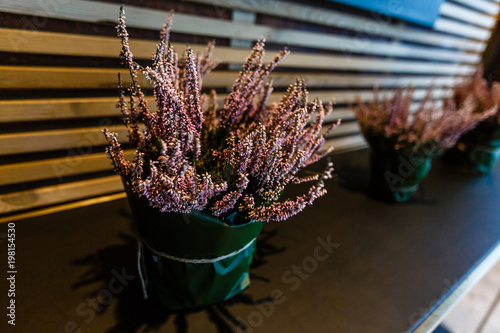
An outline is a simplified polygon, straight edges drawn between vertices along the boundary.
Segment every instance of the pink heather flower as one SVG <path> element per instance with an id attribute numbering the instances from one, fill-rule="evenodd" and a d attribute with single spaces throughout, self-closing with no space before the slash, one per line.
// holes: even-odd
<path id="1" fill-rule="evenodd" d="M 453 92 L 453 100 L 456 105 L 460 106 L 466 103 L 474 103 L 474 113 L 479 113 L 488 114 L 492 117 L 497 117 L 498 122 L 500 125 L 500 114 L 499 110 L 500 98 L 500 82 L 493 82 L 490 89 L 488 86 L 488 82 L 482 77 L 484 72 L 481 64 L 477 69 L 473 76 L 469 77 L 465 80 L 454 87 Z"/>
<path id="2" fill-rule="evenodd" d="M 174 51 L 169 42 L 171 15 L 162 29 L 152 67 L 141 67 L 134 62 L 130 49 L 124 14 L 122 10 L 117 30 L 122 40 L 122 56 L 132 78 L 132 84 L 126 89 L 119 85 L 121 93 L 118 105 L 124 116 L 123 120 L 129 131 L 129 140 L 136 153 L 133 161 L 126 161 L 116 135 L 105 130 L 109 145 L 107 152 L 115 167 L 115 171 L 121 175 L 133 192 L 146 198 L 152 206 L 164 212 L 178 212 L 187 213 L 193 210 L 210 212 L 221 219 L 235 211 L 248 220 L 282 221 L 301 211 L 319 197 L 325 194 L 324 181 L 331 177 L 332 165 L 328 164 L 324 173 L 301 178 L 295 176 L 302 168 L 317 161 L 332 150 L 322 150 L 325 137 L 338 123 L 330 125 L 322 134 L 324 118 L 332 109 L 331 103 L 325 107 L 318 99 L 308 104 L 308 95 L 304 81 L 300 79 L 290 86 L 280 102 L 270 105 L 265 104 L 274 88 L 268 78 L 271 72 L 289 52 L 285 49 L 279 52 L 269 64 L 264 63 L 264 38 L 257 42 L 220 110 L 217 104 L 215 91 L 208 96 L 202 93 L 202 79 L 218 64 L 210 59 L 214 44 L 209 43 L 204 53 L 196 54 L 188 48 L 181 58 Z M 292 200 L 278 201 L 280 195 L 288 183 L 316 181 L 307 193 Z M 157 112 L 150 112 L 138 80 L 139 72 L 152 82 Z"/>
<path id="3" fill-rule="evenodd" d="M 436 147 L 443 148 L 448 148 L 454 145 L 460 136 L 475 127 L 480 122 L 495 114 L 498 110 L 498 104 L 500 100 L 500 88 L 495 85 L 491 92 L 485 87 L 486 83 L 477 74 L 472 78 L 455 86 L 452 96 L 445 98 L 441 106 L 431 100 L 433 86 L 429 86 L 425 95 L 415 112 L 411 114 L 410 110 L 414 88 L 410 86 L 403 89 L 395 89 L 391 97 L 379 98 L 378 87 L 374 87 L 374 99 L 366 104 L 357 96 L 357 106 L 349 105 L 356 116 L 362 132 L 369 143 L 379 137 L 391 138 L 394 150 L 404 150 L 409 151 L 416 150 L 429 143 Z"/>

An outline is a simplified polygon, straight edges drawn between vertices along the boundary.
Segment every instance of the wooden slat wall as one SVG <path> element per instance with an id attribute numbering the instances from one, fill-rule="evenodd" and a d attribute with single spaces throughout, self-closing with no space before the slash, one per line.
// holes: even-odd
<path id="1" fill-rule="evenodd" d="M 365 145 L 353 116 L 345 104 L 358 94 L 365 100 L 370 98 L 372 84 L 380 85 L 382 92 L 389 92 L 392 87 L 413 84 L 416 88 L 414 108 L 431 82 L 437 87 L 433 97 L 439 99 L 447 93 L 447 88 L 462 76 L 470 73 L 481 58 L 499 10 L 498 1 L 478 0 L 445 0 L 433 29 L 425 28 L 326 1 L 234 0 L 196 0 L 160 2 L 151 0 L 125 0 L 128 26 L 132 35 L 131 47 L 137 60 L 148 61 L 155 48 L 157 34 L 170 8 L 176 9 L 172 36 L 174 48 L 180 53 L 187 43 L 196 51 L 202 50 L 206 41 L 216 37 L 215 57 L 222 60 L 222 65 L 205 79 L 204 87 L 218 89 L 220 103 L 237 74 L 237 70 L 248 54 L 248 46 L 263 35 L 272 49 L 278 49 L 289 43 L 292 53 L 272 76 L 276 89 L 270 100 L 277 101 L 285 88 L 299 76 L 303 77 L 308 85 L 311 98 L 320 97 L 325 103 L 335 97 L 337 110 L 327 119 L 330 123 L 341 117 L 344 121 L 326 143 L 335 146 L 336 151 L 361 148 Z M 0 4 L 0 90 L 0 213 L 5 219 L 20 212 L 120 192 L 122 188 L 119 178 L 112 175 L 110 164 L 103 152 L 104 141 L 100 129 L 106 126 L 119 132 L 122 141 L 126 141 L 125 130 L 120 124 L 116 103 L 116 76 L 119 71 L 126 75 L 119 62 L 120 42 L 114 33 L 120 2 L 75 0 L 46 2 L 34 0 L 2 0 Z M 268 61 L 275 53 L 270 49 L 267 56 Z M 127 149 L 127 157 L 134 153 Z"/>

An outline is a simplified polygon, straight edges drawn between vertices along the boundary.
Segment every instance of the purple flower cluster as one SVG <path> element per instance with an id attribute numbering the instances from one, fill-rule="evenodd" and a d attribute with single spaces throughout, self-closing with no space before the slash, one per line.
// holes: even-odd
<path id="1" fill-rule="evenodd" d="M 247 220 L 282 221 L 298 213 L 317 198 L 325 194 L 324 181 L 331 177 L 332 167 L 330 162 L 324 173 L 298 179 L 297 174 L 300 169 L 317 161 L 331 152 L 332 148 L 322 149 L 325 137 L 339 122 L 323 130 L 323 121 L 332 108 L 331 103 L 325 107 L 319 99 L 308 104 L 308 94 L 304 82 L 300 79 L 290 86 L 280 102 L 270 105 L 266 103 L 273 89 L 268 75 L 289 52 L 285 49 L 279 52 L 269 64 L 264 64 L 264 39 L 259 40 L 253 48 L 222 107 L 218 107 L 214 90 L 210 95 L 201 94 L 202 78 L 218 64 L 210 60 L 213 45 L 209 44 L 204 54 L 196 54 L 189 48 L 180 58 L 169 44 L 171 15 L 162 29 L 152 66 L 143 68 L 135 63 L 129 45 L 123 9 L 117 29 L 122 41 L 122 57 L 130 72 L 132 83 L 126 90 L 120 86 L 122 92 L 118 106 L 122 111 L 130 143 L 137 150 L 133 160 L 126 161 L 115 133 L 104 130 L 108 143 L 107 153 L 115 169 L 129 185 L 133 192 L 148 199 L 150 205 L 166 212 L 206 211 L 222 218 L 236 211 Z M 288 182 L 298 183 L 305 181 L 317 181 L 306 194 L 282 202 L 277 201 Z M 150 111 L 138 81 L 138 73 L 145 75 L 153 85 L 157 112 Z"/>
<path id="2" fill-rule="evenodd" d="M 440 103 L 433 102 L 431 98 L 433 86 L 428 87 L 427 92 L 414 113 L 410 112 L 414 88 L 410 86 L 403 89 L 395 89 L 390 97 L 379 98 L 378 87 L 374 87 L 374 99 L 365 105 L 358 96 L 356 106 L 349 105 L 355 114 L 365 138 L 370 142 L 374 138 L 387 137 L 394 145 L 393 149 L 410 151 L 416 150 L 425 145 L 430 144 L 435 147 L 448 148 L 454 145 L 461 135 L 471 130 L 480 122 L 496 113 L 498 108 L 500 90 L 496 87 L 494 95 L 484 86 L 482 80 L 480 86 L 477 75 L 467 81 L 456 85 L 452 94 Z"/>
<path id="3" fill-rule="evenodd" d="M 453 88 L 453 99 L 456 105 L 462 105 L 471 101 L 475 104 L 475 113 L 487 114 L 491 117 L 495 117 L 498 124 L 500 124 L 500 114 L 499 110 L 500 98 L 500 82 L 493 82 L 490 89 L 488 86 L 488 82 L 483 77 L 484 70 L 482 66 L 479 66 L 474 75 L 459 83 Z"/>

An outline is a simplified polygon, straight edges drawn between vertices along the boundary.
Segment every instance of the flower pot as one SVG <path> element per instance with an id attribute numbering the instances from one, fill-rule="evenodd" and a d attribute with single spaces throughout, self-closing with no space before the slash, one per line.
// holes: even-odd
<path id="1" fill-rule="evenodd" d="M 200 212 L 192 212 L 188 214 L 176 213 L 163 213 L 157 209 L 150 207 L 147 200 L 127 191 L 129 201 L 137 226 L 140 238 L 139 249 L 141 261 L 139 272 L 148 293 L 155 293 L 167 309 L 183 309 L 194 308 L 223 301 L 239 293 L 249 285 L 249 267 L 254 253 L 256 236 L 260 233 L 263 222 L 251 222 L 240 225 L 230 226 L 210 215 Z"/>
<path id="2" fill-rule="evenodd" d="M 431 158 L 423 154 L 416 152 L 403 152 L 383 150 L 374 150 L 373 147 L 370 151 L 370 161 L 371 177 L 368 192 L 370 196 L 379 200 L 390 202 L 405 202 L 409 200 L 418 189 L 420 181 L 428 174 L 431 166 Z"/>
<path id="3" fill-rule="evenodd" d="M 500 126 L 496 123 L 484 122 L 474 129 L 460 138 L 455 147 L 447 150 L 443 156 L 445 162 L 463 171 L 474 174 L 487 174 L 491 172 L 500 157 Z"/>

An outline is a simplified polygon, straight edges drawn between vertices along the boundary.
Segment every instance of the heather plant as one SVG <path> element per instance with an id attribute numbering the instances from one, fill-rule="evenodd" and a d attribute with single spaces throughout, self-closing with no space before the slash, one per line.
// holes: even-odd
<path id="1" fill-rule="evenodd" d="M 468 101 L 472 102 L 475 108 L 474 113 L 487 115 L 486 119 L 480 122 L 477 127 L 461 136 L 455 146 L 448 150 L 444 156 L 444 160 L 449 163 L 462 170 L 476 174 L 485 174 L 491 172 L 497 161 L 500 155 L 500 113 L 499 109 L 500 97 L 500 83 L 496 82 L 492 83 L 490 88 L 487 81 L 483 78 L 483 69 L 481 65 L 476 71 L 474 75 L 467 78 L 462 82 L 456 85 L 453 92 L 453 100 L 458 105 L 462 105 Z"/>
<path id="2" fill-rule="evenodd" d="M 456 105 L 462 105 L 465 103 L 470 102 L 474 104 L 475 106 L 474 112 L 478 114 L 483 114 L 488 115 L 487 120 L 492 123 L 500 124 L 500 114 L 499 110 L 500 98 L 500 82 L 493 82 L 490 88 L 486 79 L 483 78 L 483 67 L 479 66 L 474 74 L 456 85 L 453 90 L 453 99 Z"/>
<path id="3" fill-rule="evenodd" d="M 108 141 L 107 153 L 113 164 L 115 172 L 120 174 L 132 192 L 147 199 L 151 205 L 164 212 L 178 212 L 205 211 L 226 221 L 227 217 L 236 213 L 246 221 L 282 221 L 299 212 L 326 193 L 324 181 L 331 177 L 332 167 L 330 162 L 322 174 L 299 178 L 298 171 L 330 153 L 332 148 L 322 149 L 326 135 L 339 123 L 333 124 L 323 131 L 323 121 L 332 108 L 331 102 L 325 107 L 320 100 L 308 101 L 308 94 L 304 81 L 299 79 L 289 87 L 279 103 L 266 104 L 273 89 L 269 74 L 288 53 L 287 49 L 280 51 L 269 64 L 264 64 L 264 39 L 260 39 L 253 48 L 221 108 L 217 104 L 216 92 L 212 91 L 209 95 L 202 93 L 202 80 L 218 63 L 211 60 L 213 45 L 209 43 L 204 53 L 196 54 L 189 48 L 180 56 L 175 53 L 169 42 L 171 14 L 161 31 L 152 66 L 142 67 L 134 62 L 129 46 L 129 37 L 122 8 L 117 29 L 122 41 L 121 56 L 130 72 L 132 83 L 125 89 L 120 81 L 121 96 L 118 105 L 123 115 L 123 120 L 128 129 L 129 142 L 136 151 L 133 160 L 126 160 L 116 134 L 103 130 Z M 306 181 L 316 181 L 307 192 L 293 199 L 279 200 L 281 193 L 289 183 L 298 183 Z M 151 112 L 138 79 L 138 75 L 144 75 L 152 83 L 157 111 Z"/>
<path id="4" fill-rule="evenodd" d="M 351 105 L 365 138 L 372 146 L 383 145 L 385 149 L 409 153 L 413 151 L 420 151 L 427 152 L 429 156 L 434 155 L 442 149 L 452 147 L 461 135 L 475 127 L 479 122 L 491 116 L 496 110 L 496 106 L 478 112 L 479 103 L 489 103 L 482 90 L 478 91 L 479 95 L 472 94 L 468 89 L 466 94 L 460 94 L 466 90 L 464 86 L 456 85 L 454 95 L 444 99 L 442 104 L 431 101 L 433 86 L 428 88 L 416 111 L 412 114 L 411 109 L 414 87 L 399 88 L 395 89 L 390 97 L 379 98 L 378 88 L 374 87 L 374 99 L 366 104 L 357 96 L 357 106 Z"/>

